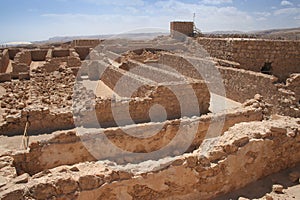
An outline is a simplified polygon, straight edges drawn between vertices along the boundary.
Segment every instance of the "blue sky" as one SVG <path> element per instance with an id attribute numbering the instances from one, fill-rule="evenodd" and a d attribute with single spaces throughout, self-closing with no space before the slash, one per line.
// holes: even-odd
<path id="1" fill-rule="evenodd" d="M 169 22 L 173 20 L 193 20 L 193 13 L 196 13 L 196 26 L 205 32 L 209 31 L 224 30 L 224 31 L 233 30 L 246 31 L 279 28 L 300 27 L 300 0 L 190 0 L 96 0 L 0 0 L 1 9 L 0 22 L 0 43 L 16 41 L 28 41 L 45 40 L 50 37 L 57 36 L 96 35 L 101 34 L 120 33 L 143 28 L 160 28 L 168 32 L 169 26 Z"/>

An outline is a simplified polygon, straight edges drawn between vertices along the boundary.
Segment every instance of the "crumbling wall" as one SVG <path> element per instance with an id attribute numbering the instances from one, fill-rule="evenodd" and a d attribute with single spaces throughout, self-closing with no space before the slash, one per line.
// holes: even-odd
<path id="1" fill-rule="evenodd" d="M 17 48 L 11 48 L 7 49 L 9 50 L 9 58 L 10 60 L 14 60 L 15 57 L 17 53 L 19 53 L 21 50 Z"/>
<path id="2" fill-rule="evenodd" d="M 9 73 L 0 73 L 0 84 L 2 82 L 11 81 L 11 74 Z"/>
<path id="3" fill-rule="evenodd" d="M 24 110 L 18 115 L 10 115 L 6 117 L 6 121 L 0 126 L 0 135 L 12 136 L 17 135 L 21 135 L 24 131 L 27 120 L 29 124 L 27 133 L 30 135 L 34 135 L 44 133 L 50 133 L 57 130 L 62 130 L 74 128 L 73 116 L 71 112 L 64 112 L 66 111 L 56 112 L 50 111 L 49 108 L 37 108 L 28 110 Z"/>
<path id="4" fill-rule="evenodd" d="M 80 39 L 78 40 L 73 40 L 71 46 L 74 47 L 85 47 L 94 48 L 100 44 L 101 40 L 97 39 Z"/>
<path id="5" fill-rule="evenodd" d="M 300 73 L 300 51 L 299 53 L 300 45 L 300 41 L 283 41 L 265 40 L 243 39 L 236 39 L 206 38 L 202 38 L 197 38 L 198 42 L 205 48 L 212 57 L 216 57 L 221 59 L 233 61 L 240 63 L 240 68 L 257 72 L 265 71 L 266 72 L 274 75 L 282 81 L 286 79 L 293 73 Z M 265 66 L 269 64 L 271 69 L 263 69 L 264 65 Z"/>
<path id="6" fill-rule="evenodd" d="M 263 95 L 266 101 L 273 104 L 278 104 L 276 95 L 274 95 L 278 93 L 277 87 L 275 85 L 277 78 L 273 76 L 263 74 L 245 70 L 218 66 L 218 70 L 222 75 L 223 80 L 226 91 L 226 96 L 229 98 L 242 103 L 248 99 L 251 99 L 255 94 L 259 94 Z"/>
<path id="7" fill-rule="evenodd" d="M 183 57 L 171 53 L 165 52 L 164 52 L 160 54 L 158 61 L 159 65 L 156 67 L 162 67 L 166 66 L 174 69 L 180 74 L 184 76 L 193 78 L 198 79 L 202 79 L 202 77 L 200 73 L 195 66 L 194 66 Z M 207 64 L 207 61 L 205 61 L 204 65 Z M 203 64 L 201 63 L 200 63 L 201 65 Z M 201 61 L 200 59 L 199 62 Z"/>
<path id="8" fill-rule="evenodd" d="M 42 68 L 44 68 L 48 73 L 53 72 L 59 69 L 60 67 L 65 65 L 67 67 L 72 68 L 76 68 L 81 66 L 81 62 L 79 58 L 77 57 L 71 56 L 67 56 L 69 57 L 54 57 L 50 59 L 49 58 L 45 64 L 44 64 Z"/>
<path id="9" fill-rule="evenodd" d="M 75 47 L 76 52 L 78 53 L 81 60 L 83 60 L 87 59 L 88 56 L 90 52 L 90 47 Z"/>
<path id="10" fill-rule="evenodd" d="M 31 58 L 31 52 L 27 50 L 23 50 L 16 54 L 15 59 L 14 57 L 14 61 L 12 64 L 12 74 L 11 72 L 12 78 L 21 78 L 23 77 L 22 76 L 26 74 L 27 77 L 29 77 L 30 65 L 32 61 Z M 21 74 L 24 74 L 20 77 L 18 76 Z"/>
<path id="11" fill-rule="evenodd" d="M 101 68 L 104 70 L 103 74 L 99 78 L 99 72 L 96 72 L 92 70 L 91 71 L 92 65 L 89 66 L 89 77 L 94 76 L 98 74 L 98 80 L 101 78 L 102 81 L 109 87 L 116 92 L 119 96 L 131 98 L 132 95 L 136 96 L 137 97 L 144 97 L 145 95 L 143 91 L 148 89 L 150 85 L 155 85 L 156 83 L 155 82 L 136 75 L 116 67 L 110 66 L 105 67 L 106 64 L 97 62 L 96 64 L 94 61 L 93 65 L 97 65 L 93 67 L 97 69 L 99 69 L 98 65 L 100 65 L 106 68 Z M 136 88 L 136 86 L 142 87 L 137 89 L 142 92 L 136 92 L 136 94 L 132 94 L 128 94 L 128 89 L 132 88 Z"/>
<path id="12" fill-rule="evenodd" d="M 66 57 L 70 56 L 70 50 L 68 49 L 53 49 L 52 53 L 52 57 L 56 58 L 57 57 Z"/>
<path id="13" fill-rule="evenodd" d="M 150 110 L 153 106 L 158 104 L 164 108 L 166 112 L 166 119 L 176 119 L 185 116 L 190 117 L 208 113 L 210 97 L 207 87 L 205 83 L 196 83 L 191 86 L 185 84 L 177 84 L 169 85 L 162 85 L 152 89 L 151 97 L 138 98 L 113 100 L 109 99 L 103 100 L 96 104 L 96 114 L 101 127 L 108 127 L 132 124 L 132 121 L 136 123 L 143 123 L 153 121 L 158 121 L 165 120 L 158 111 L 152 111 L 152 115 L 153 119 L 150 118 L 149 113 Z M 85 113 L 86 115 L 82 120 L 87 124 L 88 124 L 90 117 L 89 113 Z M 192 105 L 198 106 L 197 110 L 194 106 L 189 106 Z M 117 122 L 115 121 L 117 116 Z M 192 93 L 197 93 L 196 95 Z"/>
<path id="14" fill-rule="evenodd" d="M 4 113 L 1 113 L 3 120 L 0 124 L 0 135 L 6 135 L 10 136 L 23 134 L 26 122 L 29 121 L 28 134 L 36 134 L 49 133 L 56 130 L 60 130 L 72 128 L 74 127 L 72 111 L 71 109 L 73 89 L 75 78 L 71 69 L 69 68 L 61 68 L 57 71 L 50 73 L 43 72 L 38 68 L 32 72 L 30 81 L 17 81 L 1 83 L 1 87 L 5 88 L 6 91 L 15 91 L 12 93 L 7 93 L 0 97 L 0 103 Z"/>
<path id="15" fill-rule="evenodd" d="M 31 59 L 31 52 L 27 50 L 24 50 L 16 54 L 15 59 L 14 57 L 14 62 L 17 64 L 26 64 L 28 66 L 30 65 L 32 60 Z"/>
<path id="16" fill-rule="evenodd" d="M 295 95 L 290 93 L 289 90 L 294 91 L 294 87 L 292 83 L 297 84 L 297 78 L 290 79 L 289 87 L 284 87 L 284 91 L 280 85 L 276 85 L 278 78 L 273 76 L 251 71 L 229 67 L 215 66 L 221 74 L 227 97 L 236 101 L 242 103 L 248 99 L 251 99 L 256 94 L 260 94 L 264 96 L 265 101 L 274 105 L 273 111 L 271 112 L 275 113 L 298 117 L 299 113 L 297 109 L 299 109 L 299 104 L 293 99 Z M 181 74 L 188 77 L 199 79 L 203 79 L 199 71 L 205 74 L 206 78 L 210 77 L 209 80 L 216 81 L 214 75 L 206 72 L 209 72 L 209 67 L 214 67 L 212 62 L 194 58 L 187 58 L 192 62 L 197 64 L 197 66 L 193 65 L 184 57 L 168 53 L 163 53 L 159 58 L 159 63 L 173 68 Z M 203 68 L 201 70 L 197 71 L 197 67 Z"/>
<path id="17" fill-rule="evenodd" d="M 8 49 L 6 49 L 1 52 L 0 53 L 0 73 L 5 73 L 7 69 L 9 62 L 9 53 Z"/>
<path id="18" fill-rule="evenodd" d="M 21 153 L 14 156 L 17 170 L 18 168 L 18 174 L 27 173 L 34 174 L 44 170 L 59 166 L 69 164 L 67 165 L 88 161 L 94 161 L 95 159 L 87 150 L 84 146 L 85 144 L 94 145 L 97 150 L 99 147 L 99 140 L 94 139 L 97 138 L 107 137 L 110 142 L 106 142 L 102 139 L 101 148 L 101 152 L 97 155 L 102 159 L 115 159 L 119 162 L 126 162 L 126 156 L 122 156 L 124 160 L 120 160 L 119 152 L 114 152 L 110 151 L 112 143 L 120 148 L 130 152 L 143 153 L 155 151 L 165 146 L 174 138 L 178 131 L 180 125 L 186 127 L 184 130 L 184 135 L 195 133 L 190 133 L 185 129 L 188 127 L 194 127 L 196 133 L 189 150 L 197 148 L 200 146 L 210 126 L 215 127 L 224 117 L 224 125 L 223 129 L 219 135 L 223 133 L 236 123 L 252 121 L 260 121 L 262 118 L 262 114 L 261 110 L 250 107 L 246 107 L 248 108 L 235 110 L 227 113 L 220 113 L 218 117 L 212 114 L 192 119 L 184 119 L 168 121 L 157 123 L 142 124 L 129 127 L 122 127 L 105 129 L 103 132 L 99 132 L 80 137 L 73 131 L 58 133 L 52 138 L 48 140 L 35 143 L 32 144 L 28 153 Z M 154 136 L 145 138 L 133 137 L 127 134 L 129 132 L 137 132 L 143 130 L 156 130 L 158 131 Z M 173 144 L 177 147 L 183 144 L 181 140 Z M 58 153 L 57 149 L 61 149 Z M 63 154 L 59 152 L 65 152 Z"/>
<path id="19" fill-rule="evenodd" d="M 5 199 L 21 199 L 25 197 L 43 199 L 57 197 L 64 197 L 72 199 L 122 199 L 126 197 L 134 199 L 143 199 L 147 198 L 156 199 L 196 199 L 200 197 L 205 200 L 210 199 L 243 187 L 261 178 L 294 165 L 300 161 L 300 150 L 299 119 L 287 118 L 271 121 L 240 123 L 231 128 L 220 137 L 207 141 L 207 146 L 202 146 L 196 151 L 171 158 L 167 158 L 156 161 L 148 161 L 144 163 L 122 166 L 112 165 L 115 163 L 95 162 L 82 163 L 71 166 L 61 166 L 29 177 L 27 181 L 18 184 L 18 187 L 11 187 L 1 191 L 0 196 Z M 61 137 L 57 137 L 54 141 L 54 145 L 59 141 Z M 38 148 L 38 143 L 32 148 Z M 40 150 L 34 153 L 39 154 Z M 24 158 L 19 161 L 24 162 Z"/>
<path id="20" fill-rule="evenodd" d="M 30 51 L 31 53 L 31 60 L 34 61 L 44 61 L 46 60 L 46 56 L 48 51 L 47 49 L 35 49 Z"/>
<path id="21" fill-rule="evenodd" d="M 179 74 L 173 73 L 172 72 L 161 69 L 146 65 L 142 63 L 133 60 L 129 60 L 125 63 L 122 63 L 121 67 L 120 65 L 120 68 L 142 77 L 149 79 L 157 83 L 175 82 L 183 81 L 184 79 Z"/>
<path id="22" fill-rule="evenodd" d="M 288 89 L 294 92 L 295 93 L 296 101 L 298 101 L 300 104 L 300 74 L 295 74 L 297 73 L 293 74 L 287 79 L 286 84 L 287 89 Z"/>

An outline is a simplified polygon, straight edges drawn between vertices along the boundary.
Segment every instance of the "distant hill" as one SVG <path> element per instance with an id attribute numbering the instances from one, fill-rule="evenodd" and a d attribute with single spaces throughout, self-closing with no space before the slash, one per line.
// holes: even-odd
<path id="1" fill-rule="evenodd" d="M 122 34 L 118 34 L 100 35 L 80 36 L 60 36 L 49 38 L 49 40 L 43 41 L 38 41 L 33 43 L 53 43 L 60 42 L 64 43 L 65 42 L 69 42 L 75 39 L 99 39 L 118 38 L 124 38 L 128 39 L 141 40 L 152 39 L 158 36 L 164 35 L 168 35 L 170 33 L 157 32 L 153 33 L 136 33 Z"/>
<path id="2" fill-rule="evenodd" d="M 254 32 L 254 34 L 261 38 L 277 39 L 294 40 L 300 40 L 300 26 L 299 28 L 281 29 L 277 29 L 261 31 Z"/>
<path id="3" fill-rule="evenodd" d="M 288 40 L 300 40 L 300 26 L 299 28 L 281 29 L 276 29 L 257 31 L 246 32 L 236 31 L 217 31 L 206 33 L 204 33 L 205 36 L 210 37 L 234 37 L 253 38 L 271 39 Z"/>

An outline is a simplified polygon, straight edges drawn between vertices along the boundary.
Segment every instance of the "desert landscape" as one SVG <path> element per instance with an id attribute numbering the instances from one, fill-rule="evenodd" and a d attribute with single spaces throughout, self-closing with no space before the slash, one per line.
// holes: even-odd
<path id="1" fill-rule="evenodd" d="M 262 199 L 269 200 L 300 199 L 300 41 L 287 38 L 277 38 L 211 37 L 200 32 L 192 22 L 173 21 L 170 25 L 170 33 L 150 39 L 126 39 L 115 36 L 107 39 L 75 39 L 69 42 L 2 47 L 0 53 L 0 199 L 6 200 L 29 199 L 135 199 L 202 199 Z"/>

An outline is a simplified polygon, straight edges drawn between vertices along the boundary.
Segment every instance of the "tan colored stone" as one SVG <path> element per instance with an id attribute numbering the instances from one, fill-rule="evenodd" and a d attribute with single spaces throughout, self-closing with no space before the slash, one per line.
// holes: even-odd
<path id="1" fill-rule="evenodd" d="M 276 184 L 272 186 L 272 191 L 276 193 L 283 193 L 283 191 L 284 187 L 282 185 Z"/>

